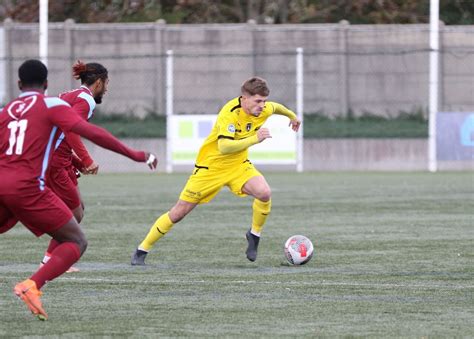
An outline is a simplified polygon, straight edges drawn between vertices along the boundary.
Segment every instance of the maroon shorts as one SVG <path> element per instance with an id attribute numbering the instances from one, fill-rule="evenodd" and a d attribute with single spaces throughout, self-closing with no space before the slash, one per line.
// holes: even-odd
<path id="1" fill-rule="evenodd" d="M 18 219 L 4 206 L 0 205 L 0 234 L 6 232 L 15 226 L 18 221 Z"/>
<path id="2" fill-rule="evenodd" d="M 65 203 L 60 199 L 47 187 L 41 192 L 38 187 L 21 190 L 15 194 L 5 194 L 0 196 L 0 233 L 5 232 L 12 227 L 19 221 L 38 237 L 45 233 L 50 233 L 60 228 L 64 225 L 73 217 L 72 213 Z"/>
<path id="3" fill-rule="evenodd" d="M 70 210 L 74 210 L 81 205 L 81 201 L 80 194 L 78 188 L 78 183 L 75 170 L 73 166 L 70 166 L 65 168 L 51 167 L 49 168 L 47 176 L 47 186 L 51 188 L 56 195 L 68 206 Z"/>

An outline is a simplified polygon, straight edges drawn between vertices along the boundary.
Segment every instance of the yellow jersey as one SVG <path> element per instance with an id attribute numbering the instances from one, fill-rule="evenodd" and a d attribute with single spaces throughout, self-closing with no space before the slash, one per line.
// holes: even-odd
<path id="1" fill-rule="evenodd" d="M 226 154 L 222 154 L 218 148 L 218 138 L 227 138 L 235 140 L 239 140 L 251 137 L 255 135 L 269 117 L 274 113 L 284 115 L 292 119 L 296 119 L 296 115 L 284 106 L 275 102 L 267 101 L 264 108 L 259 116 L 248 114 L 242 109 L 240 101 L 240 96 L 231 100 L 224 105 L 218 114 L 217 119 L 210 133 L 204 142 L 200 149 L 196 159 L 196 167 L 218 168 L 220 169 L 229 168 L 242 163 L 248 159 L 248 148 L 234 153 Z"/>

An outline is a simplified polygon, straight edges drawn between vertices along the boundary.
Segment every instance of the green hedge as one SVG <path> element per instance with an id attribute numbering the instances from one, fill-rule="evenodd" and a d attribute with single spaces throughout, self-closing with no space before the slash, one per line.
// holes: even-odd
<path id="1" fill-rule="evenodd" d="M 357 118 L 351 117 L 331 119 L 322 115 L 314 114 L 304 116 L 304 137 L 307 138 L 427 138 L 428 134 L 428 122 L 424 119 L 422 114 L 401 114 L 395 118 L 383 118 L 372 115 L 365 115 Z"/>
<path id="2" fill-rule="evenodd" d="M 144 119 L 137 118 L 132 116 L 122 115 L 104 115 L 98 112 L 90 122 L 103 127 L 117 137 L 124 138 L 166 138 L 166 117 L 158 115 L 152 114 L 147 115 Z"/>
<path id="3" fill-rule="evenodd" d="M 304 117 L 303 129 L 305 138 L 427 138 L 428 134 L 428 122 L 424 119 L 422 114 L 402 114 L 395 118 L 383 118 L 369 114 L 356 118 L 351 116 L 343 118 L 332 119 L 320 114 L 309 114 Z M 166 117 L 158 115 L 152 114 L 143 119 L 129 116 L 119 115 L 106 116 L 102 114 L 96 114 L 92 122 L 105 128 L 117 137 L 126 138 L 164 138 L 166 135 Z"/>

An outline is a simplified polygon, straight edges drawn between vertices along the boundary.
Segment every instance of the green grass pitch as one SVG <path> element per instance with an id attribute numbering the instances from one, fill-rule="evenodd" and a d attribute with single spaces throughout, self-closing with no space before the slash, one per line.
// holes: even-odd
<path id="1" fill-rule="evenodd" d="M 47 322 L 37 321 L 11 292 L 15 282 L 26 279 L 36 268 L 48 243 L 48 237 L 37 239 L 21 225 L 0 237 L 0 337 L 44 336 L 197 337 L 355 336 L 378 337 L 474 337 L 474 178 L 472 172 L 458 173 L 267 173 L 266 177 L 273 190 L 273 208 L 264 231 L 257 261 L 251 264 L 245 257 L 246 242 L 244 236 L 251 219 L 251 198 L 236 198 L 226 188 L 209 204 L 198 207 L 158 243 L 147 259 L 148 267 L 130 267 L 130 255 L 156 218 L 174 204 L 187 178 L 186 174 L 108 175 L 81 178 L 81 188 L 86 205 L 83 227 L 89 240 L 89 248 L 78 265 L 82 272 L 62 276 L 44 287 L 43 304 L 50 318 Z M 307 235 L 315 244 L 315 256 L 306 266 L 294 267 L 284 264 L 283 243 L 293 234 Z"/>

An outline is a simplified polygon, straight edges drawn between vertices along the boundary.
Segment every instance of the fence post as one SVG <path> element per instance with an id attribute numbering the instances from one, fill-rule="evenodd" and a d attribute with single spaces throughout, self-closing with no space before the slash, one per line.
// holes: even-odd
<path id="1" fill-rule="evenodd" d="M 428 154 L 428 170 L 431 172 L 437 172 L 437 147 L 436 143 L 437 123 L 439 91 L 439 10 L 439 0 L 434 0 L 430 2 L 430 36 L 429 45 L 430 49 L 429 60 L 429 127 Z"/>
<path id="2" fill-rule="evenodd" d="M 13 87 L 13 62 L 12 39 L 11 34 L 13 27 L 13 20 L 10 18 L 6 18 L 4 21 L 4 33 L 5 41 L 4 39 L 5 62 L 5 102 L 8 102 L 13 99 L 14 88 Z"/>
<path id="3" fill-rule="evenodd" d="M 163 98 L 165 97 L 163 82 L 163 74 L 165 74 L 166 66 L 165 62 L 163 62 L 164 39 L 163 37 L 164 31 L 166 27 L 166 21 L 163 19 L 159 19 L 155 21 L 154 30 L 155 37 L 154 40 L 154 58 L 153 62 L 154 68 L 154 73 L 152 87 L 153 106 L 152 108 L 154 113 L 158 115 L 160 107 L 164 107 L 164 102 Z"/>
<path id="4" fill-rule="evenodd" d="M 75 54 L 74 41 L 73 32 L 75 21 L 70 18 L 65 20 L 64 27 L 65 41 L 65 45 L 67 49 L 68 60 L 68 64 L 66 68 L 66 69 L 70 69 L 70 68 L 73 64 L 75 60 Z M 75 87 L 76 85 L 75 79 L 71 76 L 69 76 L 70 81 L 69 79 L 70 87 L 71 89 Z"/>
<path id="5" fill-rule="evenodd" d="M 304 96 L 304 87 L 303 76 L 304 72 L 303 53 L 304 49 L 300 47 L 296 49 L 296 112 L 299 119 L 303 124 Z M 297 139 L 297 151 L 296 168 L 297 172 L 303 172 L 303 127 L 298 132 L 296 137 Z"/>
<path id="6" fill-rule="evenodd" d="M 350 23 L 346 20 L 341 20 L 339 24 L 338 36 L 339 48 L 339 106 L 340 114 L 344 117 L 348 115 L 349 109 L 349 102 L 348 69 L 348 61 L 347 38 L 347 34 L 349 27 Z"/>
<path id="7" fill-rule="evenodd" d="M 171 121 L 173 113 L 173 57 L 173 50 L 167 50 L 166 53 L 166 118 L 167 116 L 166 123 L 167 127 L 166 134 L 166 138 L 167 140 L 166 145 L 166 172 L 170 174 L 173 170 L 172 157 L 171 130 Z"/>
<path id="8" fill-rule="evenodd" d="M 253 19 L 251 19 L 247 21 L 247 27 L 250 32 L 252 41 L 252 73 L 253 75 L 257 75 L 257 65 L 256 44 L 256 36 L 255 38 L 256 32 L 256 21 Z"/>
<path id="9" fill-rule="evenodd" d="M 49 16 L 48 11 L 49 13 L 48 0 L 40 0 L 39 3 L 39 57 L 42 62 L 48 67 L 49 45 Z"/>
<path id="10" fill-rule="evenodd" d="M 439 72 L 438 79 L 439 87 L 438 106 L 440 111 L 443 111 L 443 107 L 445 100 L 444 77 L 444 65 L 443 60 L 444 54 L 442 53 L 443 51 L 444 34 L 445 30 L 445 24 L 444 22 L 440 20 L 439 23 L 439 50 L 442 52 L 438 54 Z"/>

